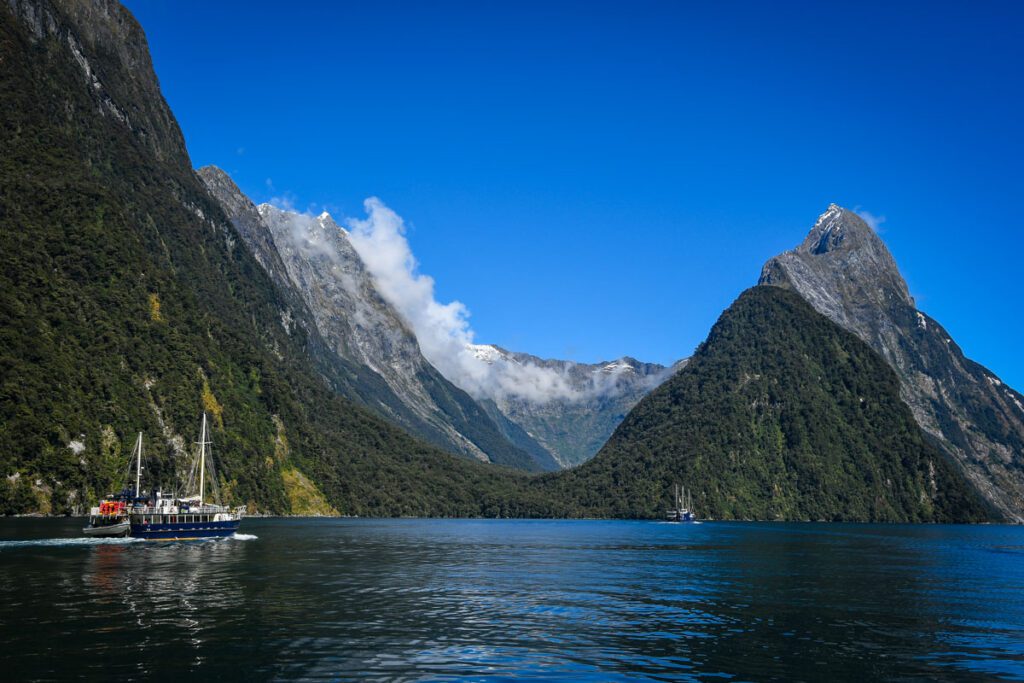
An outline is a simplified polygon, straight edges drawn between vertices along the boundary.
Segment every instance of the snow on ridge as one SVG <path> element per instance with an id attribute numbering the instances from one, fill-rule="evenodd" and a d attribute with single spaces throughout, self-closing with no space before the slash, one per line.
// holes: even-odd
<path id="1" fill-rule="evenodd" d="M 475 358 L 488 364 L 492 364 L 498 361 L 509 361 L 516 362 L 503 353 L 496 347 L 492 345 L 483 345 L 468 343 L 464 347 L 472 353 Z"/>
<path id="2" fill-rule="evenodd" d="M 597 373 L 599 372 L 609 374 L 623 372 L 631 372 L 636 373 L 637 371 L 635 367 L 624 359 L 620 359 L 620 360 L 609 363 L 599 368 L 595 368 L 592 372 Z"/>

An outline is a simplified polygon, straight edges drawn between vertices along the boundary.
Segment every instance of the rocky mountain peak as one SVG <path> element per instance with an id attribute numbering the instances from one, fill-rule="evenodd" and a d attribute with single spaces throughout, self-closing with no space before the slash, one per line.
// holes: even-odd
<path id="1" fill-rule="evenodd" d="M 199 168 L 196 172 L 217 200 L 235 210 L 251 205 L 251 203 L 234 182 L 223 170 L 213 164 Z"/>
<path id="2" fill-rule="evenodd" d="M 825 212 L 820 215 L 811 231 L 797 250 L 813 254 L 822 254 L 842 249 L 855 249 L 878 239 L 873 230 L 856 213 L 832 203 Z"/>
<path id="3" fill-rule="evenodd" d="M 868 343 L 895 370 L 901 382 L 901 393 L 919 425 L 957 459 L 970 479 L 993 505 L 1011 519 L 1024 520 L 1024 476 L 1020 475 L 1024 452 L 1024 411 L 1022 397 L 981 366 L 967 358 L 939 323 L 918 311 L 893 258 L 879 236 L 855 213 L 833 204 L 820 216 L 802 244 L 767 261 L 758 283 L 794 290 L 819 312 Z"/>
<path id="4" fill-rule="evenodd" d="M 819 217 L 803 242 L 797 247 L 771 259 L 764 266 L 759 283 L 796 289 L 817 309 L 847 327 L 854 327 L 843 301 L 855 301 L 889 310 L 894 307 L 913 308 L 915 304 L 891 254 L 876 232 L 856 213 L 832 203 Z"/>

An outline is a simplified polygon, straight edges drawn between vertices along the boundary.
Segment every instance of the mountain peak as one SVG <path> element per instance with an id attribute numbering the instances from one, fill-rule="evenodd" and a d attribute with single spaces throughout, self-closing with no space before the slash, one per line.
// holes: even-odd
<path id="1" fill-rule="evenodd" d="M 814 226 L 804 241 L 796 250 L 811 254 L 822 254 L 844 248 L 853 248 L 876 241 L 880 242 L 872 229 L 858 214 L 833 203 L 818 218 Z"/>
<path id="2" fill-rule="evenodd" d="M 821 214 L 804 240 L 799 246 L 769 260 L 763 268 L 759 284 L 789 287 L 799 292 L 820 312 L 849 328 L 855 326 L 847 318 L 850 313 L 842 302 L 857 302 L 860 307 L 870 302 L 887 310 L 895 306 L 914 308 L 914 302 L 891 254 L 877 233 L 857 213 L 831 203 L 827 210 Z"/>

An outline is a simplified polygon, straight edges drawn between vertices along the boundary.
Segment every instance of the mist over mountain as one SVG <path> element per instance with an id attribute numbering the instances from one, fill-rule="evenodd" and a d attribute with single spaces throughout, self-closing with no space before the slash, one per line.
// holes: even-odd
<path id="1" fill-rule="evenodd" d="M 433 279 L 421 272 L 406 238 L 404 220 L 375 197 L 366 201 L 367 218 L 343 220 L 344 228 L 325 212 L 315 215 L 263 204 L 256 208 L 221 170 L 208 166 L 198 172 L 270 273 L 283 272 L 288 277 L 278 283 L 304 300 L 319 332 L 338 356 L 381 377 L 392 392 L 387 399 L 376 393 L 368 404 L 419 435 L 454 452 L 513 467 L 548 470 L 576 465 L 592 457 L 637 401 L 671 374 L 672 369 L 627 358 L 594 364 L 549 360 L 475 343 L 467 309 L 458 301 L 442 303 L 435 300 Z"/>
<path id="2" fill-rule="evenodd" d="M 522 447 L 532 451 L 538 444 L 563 467 L 578 465 L 593 456 L 636 402 L 682 365 L 677 364 L 671 368 L 626 358 L 594 364 L 540 358 L 526 353 L 507 351 L 496 346 L 476 343 L 467 308 L 460 301 L 442 303 L 436 300 L 433 278 L 418 271 L 418 263 L 405 236 L 404 220 L 377 198 L 366 200 L 366 219 L 347 219 L 348 235 L 384 297 L 413 330 L 426 358 L 446 377 L 481 402 L 499 426 L 504 422 L 516 426 L 505 433 L 515 443 L 524 434 L 528 436 Z"/>
<path id="3" fill-rule="evenodd" d="M 346 234 L 327 213 L 316 216 L 279 209 L 267 204 L 255 207 L 222 170 L 206 166 L 198 172 L 268 272 L 284 274 L 277 279 L 279 286 L 303 302 L 318 332 L 330 347 L 329 352 L 357 367 L 362 374 L 387 386 L 382 391 L 355 393 L 354 398 L 425 439 L 452 452 L 484 461 L 530 470 L 553 469 L 557 466 L 548 458 L 539 461 L 508 441 L 479 406 L 465 393 L 448 382 L 422 357 L 416 339 L 387 303 L 382 300 Z"/>
<path id="4" fill-rule="evenodd" d="M 641 362 L 629 357 L 595 364 L 584 364 L 571 361 L 543 359 L 528 354 L 508 351 L 492 345 L 470 345 L 470 349 L 477 358 L 495 368 L 495 373 L 513 376 L 522 367 L 536 368 L 541 371 L 554 373 L 569 389 L 566 394 L 540 401 L 510 392 L 497 392 L 486 399 L 484 405 L 520 426 L 557 458 L 562 467 L 577 466 L 594 456 L 637 402 L 687 363 L 683 360 L 668 368 L 659 364 Z"/>

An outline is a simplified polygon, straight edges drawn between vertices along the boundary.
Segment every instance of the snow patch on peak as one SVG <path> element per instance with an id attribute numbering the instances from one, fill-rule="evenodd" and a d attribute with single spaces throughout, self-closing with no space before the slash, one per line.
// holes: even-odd
<path id="1" fill-rule="evenodd" d="M 500 361 L 506 361 L 517 362 L 505 354 L 499 349 L 492 345 L 481 345 L 469 343 L 465 345 L 465 348 L 472 353 L 475 358 L 486 363 L 491 364 Z"/>
<path id="2" fill-rule="evenodd" d="M 816 220 L 815 227 L 825 226 L 826 230 L 831 228 L 842 215 L 845 209 L 834 203 L 830 203 L 826 211 L 819 215 L 818 219 Z"/>
<path id="3" fill-rule="evenodd" d="M 620 360 L 612 362 L 594 370 L 595 373 L 600 372 L 606 374 L 617 374 L 623 372 L 629 372 L 636 373 L 637 371 L 635 367 L 625 359 L 620 359 Z"/>

